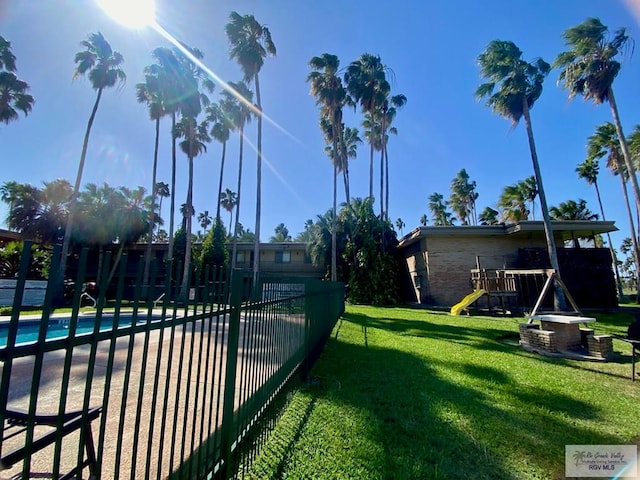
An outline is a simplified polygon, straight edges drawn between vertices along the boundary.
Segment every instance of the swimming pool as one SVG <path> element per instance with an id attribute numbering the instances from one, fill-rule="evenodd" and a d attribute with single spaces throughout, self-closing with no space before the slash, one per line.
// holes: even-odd
<path id="1" fill-rule="evenodd" d="M 32 343 L 37 341 L 40 328 L 41 320 L 37 319 L 27 319 L 19 321 L 16 344 Z M 69 329 L 71 317 L 62 317 L 50 318 L 46 333 L 46 339 L 51 340 L 69 337 Z M 95 316 L 83 316 L 79 316 L 75 335 L 77 336 L 90 333 L 94 331 L 96 321 Z M 132 325 L 133 317 L 132 313 L 128 312 L 119 316 L 117 326 L 118 329 L 144 324 L 147 322 L 147 315 L 137 315 L 135 324 Z M 113 314 L 103 314 L 100 322 L 99 331 L 102 332 L 112 330 L 113 326 L 114 318 Z M 0 348 L 6 346 L 9 327 L 9 321 L 0 323 Z M 161 316 L 151 316 L 151 322 L 154 323 L 160 320 Z"/>

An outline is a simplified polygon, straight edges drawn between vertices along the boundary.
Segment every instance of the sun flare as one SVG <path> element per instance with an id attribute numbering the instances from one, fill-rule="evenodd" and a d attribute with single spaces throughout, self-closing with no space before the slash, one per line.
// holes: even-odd
<path id="1" fill-rule="evenodd" d="M 134 28 L 140 28 L 151 25 L 155 22 L 155 13 L 154 0 L 97 0 L 98 5 L 110 16 L 115 20 L 126 26 Z"/>

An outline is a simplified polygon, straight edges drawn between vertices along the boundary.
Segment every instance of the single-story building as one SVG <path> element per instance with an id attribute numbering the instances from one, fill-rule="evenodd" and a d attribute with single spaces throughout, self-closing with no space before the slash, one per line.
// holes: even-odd
<path id="1" fill-rule="evenodd" d="M 417 228 L 400 239 L 399 248 L 402 256 L 406 261 L 410 279 L 406 300 L 431 305 L 452 306 L 472 291 L 471 280 L 471 269 L 549 268 L 543 221 L 524 221 L 514 224 L 505 224 L 486 226 L 427 226 Z M 576 281 L 588 278 L 591 282 L 586 288 L 595 293 L 606 294 L 606 304 L 615 299 L 616 291 L 609 250 L 592 248 L 562 248 L 565 242 L 578 238 L 587 238 L 617 230 L 613 221 L 552 221 L 552 228 L 558 251 L 563 279 L 571 292 L 583 289 Z M 589 261 L 584 261 L 585 255 L 589 256 Z M 567 266 L 565 275 L 563 265 Z M 590 298 L 587 291 L 584 296 Z"/>

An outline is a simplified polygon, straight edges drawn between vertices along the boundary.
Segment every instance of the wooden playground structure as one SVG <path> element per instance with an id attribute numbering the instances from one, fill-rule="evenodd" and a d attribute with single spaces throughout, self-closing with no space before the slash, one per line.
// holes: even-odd
<path id="1" fill-rule="evenodd" d="M 497 269 L 477 268 L 471 270 L 470 284 L 474 291 L 483 290 L 484 294 L 477 299 L 465 308 L 472 308 L 477 311 L 483 311 L 500 314 L 521 313 L 528 309 L 532 311 L 540 298 L 543 290 L 549 279 L 555 272 L 551 269 Z"/>

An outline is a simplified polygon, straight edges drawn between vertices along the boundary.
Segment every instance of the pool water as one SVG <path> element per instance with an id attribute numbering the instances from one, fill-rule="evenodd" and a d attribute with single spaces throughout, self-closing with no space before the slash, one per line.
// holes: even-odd
<path id="1" fill-rule="evenodd" d="M 40 320 L 23 320 L 19 322 L 16 344 L 31 343 L 37 341 L 40 328 Z M 70 317 L 68 318 L 58 318 L 50 319 L 46 334 L 46 340 L 65 338 L 69 336 L 69 329 Z M 93 332 L 95 324 L 95 317 L 79 317 L 76 330 L 76 336 Z M 110 331 L 113 327 L 113 315 L 103 315 L 100 324 L 99 331 Z M 9 323 L 7 322 L 0 325 L 0 348 L 6 346 L 7 342 Z M 132 318 L 132 314 L 126 314 L 119 317 L 117 329 L 131 326 Z M 146 323 L 146 316 L 138 317 L 137 324 Z"/>

